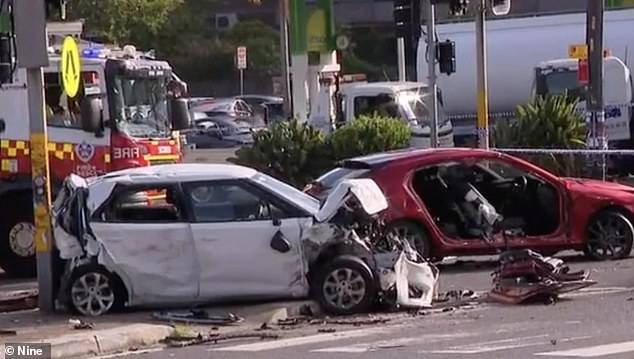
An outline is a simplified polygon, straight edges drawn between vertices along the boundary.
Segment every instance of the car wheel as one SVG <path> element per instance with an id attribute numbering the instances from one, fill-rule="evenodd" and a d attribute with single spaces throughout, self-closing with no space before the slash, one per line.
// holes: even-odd
<path id="1" fill-rule="evenodd" d="M 431 242 L 426 230 L 417 224 L 409 221 L 397 221 L 388 226 L 387 232 L 400 238 L 405 238 L 414 249 L 425 259 L 429 259 L 431 251 Z"/>
<path id="2" fill-rule="evenodd" d="M 86 266 L 75 270 L 69 285 L 69 293 L 70 303 L 74 311 L 80 314 L 88 316 L 99 316 L 123 307 L 125 292 L 121 283 L 115 276 L 102 268 L 97 266 Z"/>
<path id="3" fill-rule="evenodd" d="M 11 206 L 5 206 L 0 212 L 0 265 L 10 277 L 19 277 L 26 278 L 36 276 L 35 244 L 34 246 L 35 230 L 33 216 L 33 210 L 30 196 L 18 197 L 3 198 L 3 202 L 14 204 Z"/>
<path id="4" fill-rule="evenodd" d="M 586 246 L 584 250 L 585 254 L 591 258 L 597 260 L 608 260 L 625 258 L 630 254 L 634 240 L 634 227 L 631 221 L 624 215 L 616 211 L 611 210 L 607 210 L 599 213 L 591 219 L 586 229 Z"/>
<path id="5" fill-rule="evenodd" d="M 367 264 L 360 259 L 355 257 L 338 257 L 327 263 L 317 272 L 314 290 L 317 300 L 325 312 L 335 315 L 347 315 L 367 312 L 375 302 L 377 290 L 373 274 Z"/>

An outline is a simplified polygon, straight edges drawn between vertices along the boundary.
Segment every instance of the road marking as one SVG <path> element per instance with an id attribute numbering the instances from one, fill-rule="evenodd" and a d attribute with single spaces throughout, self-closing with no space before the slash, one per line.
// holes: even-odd
<path id="1" fill-rule="evenodd" d="M 480 334 L 471 332 L 469 333 L 465 332 L 463 333 L 443 334 L 421 335 L 416 337 L 402 338 L 396 338 L 391 340 L 387 340 L 375 342 L 370 342 L 355 344 L 347 346 L 332 347 L 312 350 L 309 352 L 322 353 L 362 353 L 374 351 L 382 349 L 392 348 L 421 343 L 429 343 L 440 342 L 446 340 L 470 337 Z"/>
<path id="2" fill-rule="evenodd" d="M 261 343 L 256 343 L 232 346 L 228 347 L 210 349 L 207 351 L 245 351 L 252 352 L 286 348 L 290 347 L 323 342 L 351 338 L 355 338 L 377 334 L 385 334 L 387 328 L 370 328 L 366 329 L 356 330 L 336 333 L 328 333 L 309 336 L 270 341 Z"/>
<path id="3" fill-rule="evenodd" d="M 565 357 L 597 357 L 625 353 L 634 351 L 634 341 L 628 341 L 630 342 L 614 343 L 615 344 L 600 345 L 563 351 L 535 353 L 534 356 Z"/>
<path id="4" fill-rule="evenodd" d="M 597 287 L 593 288 L 591 287 L 589 288 L 585 288 L 574 292 L 563 294 L 562 293 L 561 297 L 577 297 L 593 295 L 609 294 L 613 294 L 629 292 L 634 292 L 634 288 L 620 287 Z"/>
<path id="5" fill-rule="evenodd" d="M 444 350 L 421 351 L 420 353 L 441 354 L 478 354 L 496 351 L 508 350 L 543 345 L 549 345 L 552 341 L 543 339 L 552 336 L 548 334 L 542 335 L 513 338 L 473 344 L 469 345 L 459 346 Z M 560 339 L 556 340 L 560 343 L 587 339 L 592 337 L 590 336 L 585 336 L 581 337 L 574 337 Z"/>
<path id="6" fill-rule="evenodd" d="M 157 352 L 162 351 L 165 349 L 162 347 L 159 347 L 155 348 L 150 348 L 141 350 L 133 351 L 127 351 L 119 353 L 109 354 L 101 356 L 95 357 L 95 359 L 106 359 L 122 357 L 123 356 L 142 355 Z"/>

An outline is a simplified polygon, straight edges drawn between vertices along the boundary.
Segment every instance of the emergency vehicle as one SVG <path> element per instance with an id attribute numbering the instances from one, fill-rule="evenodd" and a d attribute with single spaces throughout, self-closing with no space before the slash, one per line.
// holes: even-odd
<path id="1" fill-rule="evenodd" d="M 179 131 L 191 127 L 186 100 L 178 97 L 186 91 L 186 86 L 174 75 L 168 62 L 156 60 L 130 46 L 111 48 L 78 40 L 81 57 L 81 80 L 78 94 L 73 98 L 68 98 L 63 91 L 60 76 L 61 46 L 55 44 L 49 48 L 49 67 L 44 69 L 44 83 L 51 181 L 53 198 L 65 177 L 71 173 L 86 177 L 104 174 L 108 172 L 132 167 L 181 162 Z M 29 125 L 26 82 L 26 70 L 16 69 L 13 83 L 0 88 L 0 266 L 11 276 L 30 277 L 36 273 L 32 197 Z"/>

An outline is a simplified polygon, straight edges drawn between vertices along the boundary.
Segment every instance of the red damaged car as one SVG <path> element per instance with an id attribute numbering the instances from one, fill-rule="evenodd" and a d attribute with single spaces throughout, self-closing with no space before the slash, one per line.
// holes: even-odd
<path id="1" fill-rule="evenodd" d="M 325 174 L 306 187 L 305 191 L 321 199 L 342 179 L 370 177 L 376 181 L 387 197 L 390 207 L 384 218 L 391 230 L 407 238 L 423 256 L 437 260 L 449 256 L 494 254 L 505 247 L 505 240 L 509 238 L 509 228 L 514 232 L 508 244 L 513 248 L 532 249 L 544 255 L 551 255 L 563 250 L 579 250 L 594 259 L 603 260 L 624 258 L 630 255 L 634 238 L 634 187 L 596 180 L 559 177 L 522 159 L 493 151 L 451 148 L 441 149 L 402 150 L 349 159 L 341 162 L 340 166 Z M 504 230 L 488 231 L 493 223 Z"/>

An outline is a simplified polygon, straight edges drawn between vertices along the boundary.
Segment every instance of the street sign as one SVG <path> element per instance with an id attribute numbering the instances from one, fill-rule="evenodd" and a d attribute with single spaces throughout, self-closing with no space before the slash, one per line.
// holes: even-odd
<path id="1" fill-rule="evenodd" d="M 243 70 L 247 69 L 247 48 L 243 46 L 239 46 L 236 51 L 237 63 L 237 67 L 239 70 Z"/>
<path id="2" fill-rule="evenodd" d="M 79 52 L 75 39 L 71 36 L 67 36 L 64 40 L 62 49 L 61 60 L 61 74 L 63 87 L 64 91 L 69 98 L 74 98 L 77 94 L 79 90 L 81 77 L 81 68 Z"/>
<path id="3" fill-rule="evenodd" d="M 568 53 L 570 58 L 579 59 L 587 59 L 588 55 L 588 48 L 586 44 L 573 44 L 575 45 L 570 45 L 569 48 Z"/>

